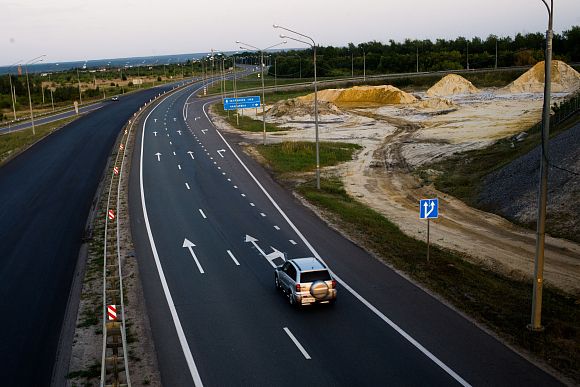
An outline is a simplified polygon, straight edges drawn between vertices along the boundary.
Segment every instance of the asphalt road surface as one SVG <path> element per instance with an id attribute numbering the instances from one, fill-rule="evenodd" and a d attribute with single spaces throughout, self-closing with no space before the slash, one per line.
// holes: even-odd
<path id="1" fill-rule="evenodd" d="M 147 101 L 172 86 L 167 86 L 143 91 L 122 97 L 119 102 L 110 103 L 64 127 L 0 168 L 0 310 L 4 312 L 0 324 L 0 386 L 48 386 L 50 382 L 61 327 L 88 213 L 109 154 L 117 136 L 124 123 Z"/>
<path id="2" fill-rule="evenodd" d="M 272 179 L 261 167 L 238 148 L 239 137 L 216 131 L 205 114 L 206 101 L 193 97 L 194 88 L 190 87 L 168 97 L 151 111 L 138 132 L 131 173 L 129 202 L 134 240 L 163 383 L 168 386 L 207 385 L 406 385 L 559 385 L 558 381 L 520 356 L 329 228 Z M 323 258 L 339 279 L 337 305 L 294 309 L 274 287 L 273 265 L 282 262 L 266 259 L 281 250 L 288 258 L 313 256 Z"/>

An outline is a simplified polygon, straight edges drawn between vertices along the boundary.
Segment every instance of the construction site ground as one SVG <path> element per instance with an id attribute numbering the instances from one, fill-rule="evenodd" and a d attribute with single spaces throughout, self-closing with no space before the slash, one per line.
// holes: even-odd
<path id="1" fill-rule="evenodd" d="M 518 226 L 499 216 L 470 207 L 458 199 L 438 191 L 431 185 L 426 185 L 413 173 L 417 167 L 425 167 L 447 155 L 488 146 L 498 139 L 519 134 L 541 119 L 542 93 L 514 92 L 513 88 L 471 90 L 464 93 L 430 97 L 423 91 L 411 91 L 413 99 L 405 95 L 396 96 L 402 103 L 372 103 L 366 96 L 357 102 L 341 101 L 336 92 L 330 93 L 327 100 L 322 98 L 319 110 L 319 135 L 321 141 L 341 141 L 360 144 L 363 148 L 355 159 L 332 171 L 340 175 L 349 194 L 384 215 L 407 234 L 421 240 L 426 240 L 426 221 L 419 219 L 419 199 L 439 197 L 440 217 L 431 223 L 431 243 L 464 253 L 468 259 L 514 278 L 529 279 L 533 276 L 536 238 L 533 230 Z M 288 130 L 267 135 L 267 142 L 315 140 L 315 129 L 311 95 L 290 102 L 282 101 L 267 108 L 267 120 Z M 574 294 L 580 292 L 580 245 L 567 240 L 546 236 L 545 283 Z M 262 142 L 262 133 L 242 133 L 250 144 Z M 260 112 L 248 108 L 243 114 L 262 120 Z M 553 95 L 555 102 L 564 97 L 566 93 L 557 93 Z M 228 125 L 222 125 L 223 129 L 232 130 Z"/>

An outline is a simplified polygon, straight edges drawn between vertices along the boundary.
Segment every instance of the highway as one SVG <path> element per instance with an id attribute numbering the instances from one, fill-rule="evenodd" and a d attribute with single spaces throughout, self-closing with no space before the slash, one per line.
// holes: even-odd
<path id="1" fill-rule="evenodd" d="M 46 386 L 50 384 L 53 366 L 62 324 L 89 210 L 112 147 L 122 126 L 147 101 L 172 86 L 167 86 L 143 91 L 122 97 L 119 102 L 106 104 L 99 109 L 84 116 L 44 139 L 0 168 L 0 300 L 0 308 L 4 313 L 0 326 L 2 337 L 0 344 L 0 384 L 7 386 Z"/>
<path id="2" fill-rule="evenodd" d="M 271 178 L 269 174 L 239 147 L 240 137 L 216 130 L 206 115 L 208 100 L 194 97 L 195 87 L 189 87 L 168 97 L 148 113 L 138 133 L 131 168 L 129 202 L 133 236 L 163 384 L 169 386 L 206 385 L 406 385 L 560 385 L 558 381 L 511 350 L 466 319 L 389 268 L 330 228 Z M 279 251 L 289 258 L 313 256 L 322 258 L 333 271 L 339 282 L 339 298 L 336 305 L 295 309 L 274 289 L 273 266 L 282 262 Z"/>

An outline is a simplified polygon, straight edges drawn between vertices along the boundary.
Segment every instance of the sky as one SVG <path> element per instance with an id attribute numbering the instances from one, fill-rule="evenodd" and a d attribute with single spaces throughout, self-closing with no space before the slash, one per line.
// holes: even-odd
<path id="1" fill-rule="evenodd" d="M 405 0 L 401 1 L 387 0 L 291 0 L 220 0 L 206 1 L 184 0 L 167 0 L 156 2 L 132 0 L 103 0 L 95 1 L 63 0 L 0 0 L 0 66 L 28 60 L 46 54 L 45 62 L 53 62 L 206 52 L 213 48 L 220 51 L 234 51 L 238 49 L 237 40 L 262 48 L 280 42 L 279 31 L 272 28 L 274 23 L 299 31 L 312 37 L 320 45 L 344 46 L 351 42 L 356 44 L 373 40 L 385 42 L 391 40 L 453 38 L 478 36 L 484 38 L 491 34 L 502 36 L 531 32 L 544 32 L 547 27 L 547 11 L 541 0 Z M 554 30 L 559 33 L 575 25 L 580 25 L 580 0 L 554 0 Z M 288 42 L 288 48 L 299 47 L 300 43 Z"/>

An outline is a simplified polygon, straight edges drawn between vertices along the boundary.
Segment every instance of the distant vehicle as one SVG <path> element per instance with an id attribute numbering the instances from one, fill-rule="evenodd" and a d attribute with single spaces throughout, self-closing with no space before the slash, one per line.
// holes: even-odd
<path id="1" fill-rule="evenodd" d="M 111 101 L 118 101 L 119 99 L 119 97 L 117 96 L 113 96 L 111 99 Z"/>
<path id="2" fill-rule="evenodd" d="M 299 306 L 320 303 L 326 303 L 333 304 L 336 300 L 337 295 L 336 282 L 332 277 L 329 270 L 324 263 L 313 257 L 307 258 L 299 258 L 289 260 L 275 270 L 274 276 L 276 288 L 282 291 L 288 299 L 290 304 Z"/>

